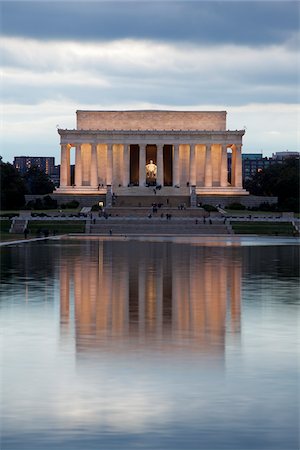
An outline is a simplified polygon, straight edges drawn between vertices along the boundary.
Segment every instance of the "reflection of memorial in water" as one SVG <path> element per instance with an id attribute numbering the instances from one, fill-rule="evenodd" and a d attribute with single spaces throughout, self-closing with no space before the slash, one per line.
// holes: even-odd
<path id="1" fill-rule="evenodd" d="M 74 302 L 75 335 L 77 351 L 113 348 L 115 351 L 140 345 L 146 348 L 170 350 L 188 345 L 188 349 L 199 350 L 205 352 L 224 351 L 226 334 L 238 333 L 240 328 L 241 264 L 241 256 L 239 249 L 220 247 L 215 248 L 156 243 L 92 241 L 84 243 L 86 251 L 65 260 L 62 254 L 60 272 L 61 327 L 67 329 L 70 319 L 70 302 Z"/>

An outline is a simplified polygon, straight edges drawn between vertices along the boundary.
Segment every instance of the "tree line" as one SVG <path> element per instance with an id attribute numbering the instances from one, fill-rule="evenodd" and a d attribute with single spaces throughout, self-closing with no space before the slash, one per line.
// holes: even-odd
<path id="1" fill-rule="evenodd" d="M 274 196 L 278 197 L 278 208 L 287 211 L 299 212 L 299 159 L 295 158 L 289 158 L 280 163 L 272 165 L 262 171 L 257 173 L 250 179 L 245 182 L 245 187 L 252 195 L 261 196 Z M 53 192 L 55 188 L 48 175 L 43 171 L 36 167 L 32 167 L 22 176 L 14 166 L 9 163 L 5 163 L 1 161 L 0 166 L 1 188 L 1 209 L 16 209 L 25 206 L 25 194 L 34 194 L 45 195 Z"/>
<path id="2" fill-rule="evenodd" d="M 45 195 L 53 192 L 55 188 L 54 184 L 46 173 L 35 166 L 29 168 L 27 172 L 22 176 L 16 168 L 11 163 L 4 163 L 1 159 L 0 166 L 1 190 L 1 209 L 4 210 L 23 208 L 25 204 L 25 194 L 34 194 Z"/>
<path id="3" fill-rule="evenodd" d="M 299 159 L 290 157 L 284 160 L 283 162 L 272 165 L 265 169 L 257 173 L 250 179 L 245 182 L 245 189 L 249 191 L 251 195 L 264 196 L 273 196 L 278 197 L 278 208 L 287 211 L 299 212 Z"/>

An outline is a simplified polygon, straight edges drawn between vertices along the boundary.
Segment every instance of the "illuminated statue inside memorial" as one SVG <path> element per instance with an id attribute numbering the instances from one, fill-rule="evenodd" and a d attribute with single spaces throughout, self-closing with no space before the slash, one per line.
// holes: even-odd
<path id="1" fill-rule="evenodd" d="M 150 163 L 146 165 L 146 175 L 147 179 L 154 180 L 156 179 L 157 172 L 157 168 L 156 164 L 153 163 L 153 160 L 150 160 Z"/>

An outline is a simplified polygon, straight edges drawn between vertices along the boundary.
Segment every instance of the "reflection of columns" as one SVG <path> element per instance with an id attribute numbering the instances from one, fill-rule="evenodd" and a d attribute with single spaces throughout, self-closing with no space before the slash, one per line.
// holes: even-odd
<path id="1" fill-rule="evenodd" d="M 146 145 L 142 144 L 140 144 L 139 147 L 139 186 L 145 186 L 146 180 Z"/>
<path id="2" fill-rule="evenodd" d="M 206 145 L 206 149 L 205 166 L 205 187 L 211 187 L 212 185 L 212 172 L 211 155 L 212 145 Z"/>
<path id="3" fill-rule="evenodd" d="M 163 145 L 158 145 L 156 146 L 157 150 L 157 184 L 163 186 L 164 184 L 164 173 L 163 154 Z"/>
<path id="4" fill-rule="evenodd" d="M 107 160 L 106 179 L 106 184 L 108 185 L 112 185 L 112 180 L 113 162 L 113 144 L 107 144 Z"/>
<path id="5" fill-rule="evenodd" d="M 97 188 L 98 184 L 98 171 L 97 152 L 97 144 L 93 143 L 92 145 L 91 143 L 91 181 L 90 185 L 95 188 Z"/>
<path id="6" fill-rule="evenodd" d="M 129 158 L 130 150 L 130 145 L 126 144 L 124 144 L 123 147 L 123 178 L 122 182 L 124 187 L 127 187 L 129 184 L 130 164 L 130 156 Z"/>
<path id="7" fill-rule="evenodd" d="M 60 178 L 60 187 L 63 187 L 70 186 L 70 148 L 69 144 L 62 144 L 61 147 L 61 157 Z"/>
<path id="8" fill-rule="evenodd" d="M 233 168 L 234 172 L 234 186 L 237 187 L 242 187 L 242 163 L 241 148 L 241 144 L 237 144 L 234 149 L 235 157 L 235 163 Z"/>
<path id="9" fill-rule="evenodd" d="M 76 144 L 75 163 L 75 183 L 76 187 L 78 187 L 82 186 L 82 163 L 81 148 L 81 144 Z"/>
<path id="10" fill-rule="evenodd" d="M 241 271 L 241 267 L 238 263 L 234 263 L 231 269 L 231 304 L 231 327 L 233 332 L 240 332 L 241 308 Z"/>
<path id="11" fill-rule="evenodd" d="M 195 144 L 190 144 L 190 163 L 189 180 L 190 186 L 196 186 L 196 165 L 195 148 Z"/>
<path id="12" fill-rule="evenodd" d="M 140 261 L 138 268 L 138 312 L 139 334 L 143 334 L 145 330 L 145 267 L 143 261 Z"/>
<path id="13" fill-rule="evenodd" d="M 227 145 L 222 145 L 221 148 L 221 158 L 220 177 L 220 186 L 223 187 L 227 187 L 228 183 L 228 178 L 227 159 Z"/>
<path id="14" fill-rule="evenodd" d="M 179 186 L 179 144 L 174 144 L 173 147 L 174 151 L 173 160 L 173 186 Z"/>
<path id="15" fill-rule="evenodd" d="M 163 266 L 162 259 L 157 260 L 157 270 L 155 279 L 156 283 L 156 331 L 158 336 L 161 336 L 162 332 L 163 320 Z"/>
<path id="16" fill-rule="evenodd" d="M 70 291 L 70 287 L 69 272 L 68 265 L 66 261 L 60 261 L 60 320 L 62 324 L 68 324 L 69 322 L 69 309 Z"/>

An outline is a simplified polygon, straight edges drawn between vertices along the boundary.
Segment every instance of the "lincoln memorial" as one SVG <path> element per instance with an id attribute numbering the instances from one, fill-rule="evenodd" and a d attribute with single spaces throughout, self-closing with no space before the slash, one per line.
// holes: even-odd
<path id="1" fill-rule="evenodd" d="M 248 194 L 242 187 L 242 140 L 245 130 L 226 130 L 226 112 L 182 111 L 141 111 L 77 111 L 77 129 L 59 129 L 61 149 L 61 165 L 59 194 L 104 194 L 112 192 L 122 195 L 148 195 L 157 187 L 160 195 L 196 195 L 239 196 Z M 71 180 L 70 160 L 73 149 L 75 153 L 75 175 Z M 231 152 L 231 172 L 228 171 L 228 156 Z"/>

